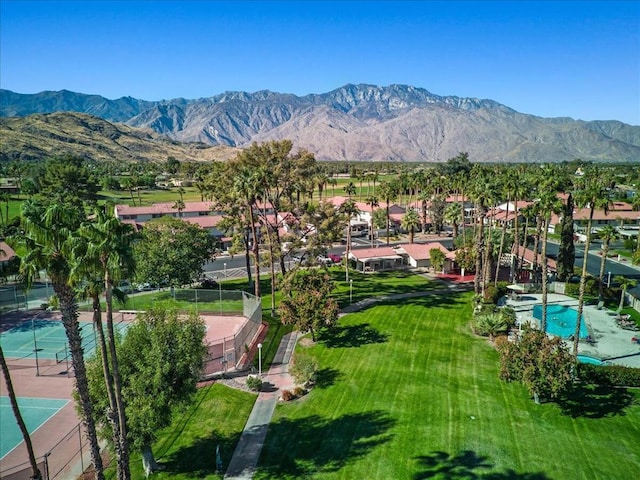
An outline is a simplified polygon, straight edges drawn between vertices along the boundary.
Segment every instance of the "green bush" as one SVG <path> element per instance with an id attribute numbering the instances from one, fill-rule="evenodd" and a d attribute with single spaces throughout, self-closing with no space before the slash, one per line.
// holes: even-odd
<path id="1" fill-rule="evenodd" d="M 262 387 L 263 383 L 262 379 L 257 376 L 248 376 L 246 382 L 248 388 L 252 391 L 260 391 Z"/>
<path id="2" fill-rule="evenodd" d="M 611 366 L 586 364 L 578 363 L 578 376 L 580 380 L 586 383 L 592 384 L 623 387 L 640 387 L 640 368 L 635 368 L 616 365 Z"/>
<path id="3" fill-rule="evenodd" d="M 299 352 L 294 355 L 293 361 L 290 367 L 289 372 L 297 383 L 303 385 L 312 385 L 315 381 L 315 375 L 318 368 L 318 364 L 316 359 L 308 354 Z"/>

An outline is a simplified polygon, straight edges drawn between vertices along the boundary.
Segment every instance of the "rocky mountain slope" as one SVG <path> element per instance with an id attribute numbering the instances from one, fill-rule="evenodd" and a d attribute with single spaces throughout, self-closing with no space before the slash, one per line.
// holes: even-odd
<path id="1" fill-rule="evenodd" d="M 369 85 L 347 85 L 327 93 L 299 96 L 263 91 L 253 93 L 228 92 L 208 98 L 191 100 L 179 99 L 157 102 L 148 102 L 127 97 L 110 101 L 99 96 L 76 94 L 66 91 L 24 95 L 0 90 L 0 116 L 19 116 L 39 112 L 67 110 L 88 113 L 113 121 L 124 121 L 128 126 L 148 128 L 175 141 L 242 147 L 256 141 L 289 138 L 298 146 L 313 151 L 318 160 L 444 161 L 463 151 L 469 152 L 472 161 L 491 162 L 555 162 L 578 158 L 594 161 L 640 162 L 640 126 L 632 126 L 616 121 L 581 121 L 568 118 L 545 118 L 524 114 L 491 100 L 435 95 L 423 89 L 400 85 L 381 87 Z"/>
<path id="2" fill-rule="evenodd" d="M 133 128 L 123 124 L 111 123 L 103 119 L 85 114 L 65 112 L 46 114 L 35 114 L 25 117 L 0 118 L 0 161 L 9 161 L 14 159 L 29 160 L 39 160 L 68 154 L 94 160 L 138 161 L 165 162 L 170 155 L 181 160 L 202 161 L 225 160 L 235 155 L 238 149 L 222 146 L 211 146 L 200 144 L 185 144 L 168 139 L 150 130 Z"/>

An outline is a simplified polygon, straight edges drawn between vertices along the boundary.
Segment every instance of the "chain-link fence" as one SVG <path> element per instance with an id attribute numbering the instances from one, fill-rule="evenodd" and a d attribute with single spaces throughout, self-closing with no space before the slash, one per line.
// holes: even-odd
<path id="1" fill-rule="evenodd" d="M 246 292 L 232 291 L 223 291 L 221 303 L 228 302 L 237 306 L 241 304 L 242 310 L 223 311 L 221 315 L 231 315 L 243 318 L 242 326 L 232 335 L 217 339 L 209 340 L 208 355 L 205 365 L 205 377 L 243 367 L 246 360 L 246 355 L 258 334 L 262 321 L 262 312 L 260 299 Z M 216 310 L 208 313 L 218 313 Z"/>
<path id="2" fill-rule="evenodd" d="M 89 448 L 82 424 L 78 423 L 72 429 L 62 436 L 58 442 L 44 455 L 36 459 L 43 480 L 65 480 L 78 477 L 91 464 Z M 5 480 L 32 480 L 32 469 L 29 463 L 25 462 L 5 469 L 0 469 L 0 479 Z"/>

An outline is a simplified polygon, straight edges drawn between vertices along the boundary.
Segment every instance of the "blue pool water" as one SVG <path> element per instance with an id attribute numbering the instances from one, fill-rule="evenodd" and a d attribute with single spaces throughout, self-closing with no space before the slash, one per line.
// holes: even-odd
<path id="1" fill-rule="evenodd" d="M 577 360 L 581 363 L 595 365 L 602 365 L 605 363 L 599 359 L 585 355 L 577 355 Z"/>
<path id="2" fill-rule="evenodd" d="M 577 311 L 568 307 L 560 305 L 548 305 L 546 318 L 547 324 L 546 332 L 566 339 L 575 334 L 577 318 Z M 542 305 L 534 305 L 533 310 L 533 317 L 541 321 L 542 317 Z M 579 338 L 586 338 L 589 334 L 583 317 L 580 327 Z"/>

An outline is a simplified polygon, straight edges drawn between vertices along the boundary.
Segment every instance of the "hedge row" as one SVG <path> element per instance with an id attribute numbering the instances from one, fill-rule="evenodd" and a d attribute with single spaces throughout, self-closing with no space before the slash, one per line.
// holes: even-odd
<path id="1" fill-rule="evenodd" d="M 616 365 L 610 366 L 604 366 L 588 364 L 584 364 L 578 363 L 578 377 L 584 382 L 593 384 L 624 387 L 640 387 L 640 368 L 634 368 Z"/>

